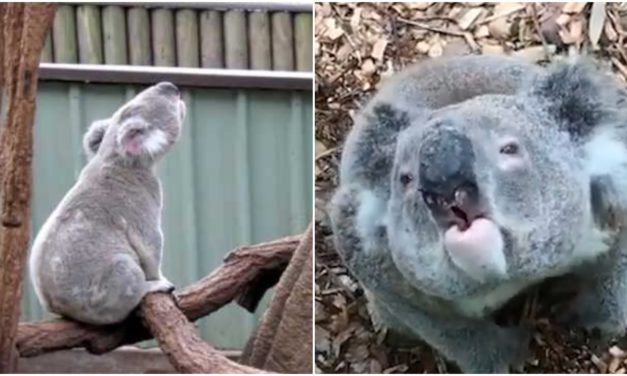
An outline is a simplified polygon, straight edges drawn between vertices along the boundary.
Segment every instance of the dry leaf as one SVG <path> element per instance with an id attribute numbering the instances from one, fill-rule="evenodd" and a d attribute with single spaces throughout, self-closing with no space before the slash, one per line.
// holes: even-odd
<path id="1" fill-rule="evenodd" d="M 617 358 L 625 358 L 627 357 L 627 353 L 619 347 L 615 345 L 611 347 L 610 347 L 608 351 L 611 356 Z"/>
<path id="2" fill-rule="evenodd" d="M 521 3 L 513 2 L 498 2 L 494 7 L 493 13 L 494 13 L 493 17 L 499 17 L 507 15 L 523 9 L 525 8 L 525 4 Z"/>
<path id="3" fill-rule="evenodd" d="M 570 30 L 569 30 L 571 38 L 575 41 L 572 42 L 581 42 L 581 41 L 583 37 L 583 23 L 581 19 L 576 19 L 578 20 L 573 20 L 570 25 Z"/>
<path id="4" fill-rule="evenodd" d="M 597 356 L 594 354 L 592 354 L 591 357 L 591 362 L 597 367 L 601 374 L 602 373 L 606 373 L 608 368 L 607 364 Z"/>
<path id="5" fill-rule="evenodd" d="M 428 52 L 428 56 L 432 58 L 440 57 L 443 53 L 443 49 L 440 43 L 434 43 L 431 47 Z"/>
<path id="6" fill-rule="evenodd" d="M 592 49 L 598 49 L 598 44 L 606 17 L 605 3 L 599 2 L 595 2 L 592 6 L 589 23 L 589 40 L 590 40 Z"/>
<path id="7" fill-rule="evenodd" d="M 385 38 L 381 38 L 377 40 L 372 49 L 371 56 L 377 60 L 382 60 L 384 55 L 385 49 L 388 43 L 388 42 Z"/>
<path id="8" fill-rule="evenodd" d="M 382 367 L 378 360 L 376 359 L 371 359 L 370 362 L 370 373 L 373 374 L 381 374 L 382 372 Z"/>
<path id="9" fill-rule="evenodd" d="M 490 31 L 487 25 L 482 25 L 478 27 L 477 27 L 474 34 L 474 37 L 478 39 L 485 38 L 489 36 L 490 35 Z"/>
<path id="10" fill-rule="evenodd" d="M 466 30 L 470 28 L 481 14 L 483 13 L 483 9 L 481 8 L 472 8 L 467 11 L 464 14 L 458 22 L 459 27 L 463 30 Z"/>
<path id="11" fill-rule="evenodd" d="M 424 54 L 428 53 L 431 48 L 431 46 L 428 42 L 424 41 L 421 41 L 416 44 L 416 50 L 421 53 Z"/>
<path id="12" fill-rule="evenodd" d="M 344 32 L 342 28 L 337 26 L 336 25 L 335 19 L 331 18 L 327 18 L 325 21 L 326 30 L 325 35 L 332 40 L 335 40 L 340 37 L 344 34 Z"/>
<path id="13" fill-rule="evenodd" d="M 568 45 L 572 44 L 576 42 L 576 40 L 567 29 L 563 29 L 559 31 L 559 33 L 561 40 L 563 43 Z"/>
<path id="14" fill-rule="evenodd" d="M 328 149 L 327 148 L 321 141 L 316 140 L 315 143 L 315 156 L 317 157 Z"/>
<path id="15" fill-rule="evenodd" d="M 512 23 L 504 17 L 500 17 L 489 23 L 488 27 L 491 35 L 497 39 L 506 40 L 511 36 L 512 27 Z"/>
<path id="16" fill-rule="evenodd" d="M 360 7 L 356 7 L 352 16 L 350 20 L 350 25 L 352 29 L 352 30 L 356 30 L 360 24 L 361 20 L 361 14 L 363 10 L 364 9 Z"/>
<path id="17" fill-rule="evenodd" d="M 617 371 L 621 364 L 621 359 L 619 358 L 612 358 L 612 359 L 609 364 L 608 369 L 608 370 L 610 373 L 614 373 Z"/>
<path id="18" fill-rule="evenodd" d="M 604 33 L 606 37 L 609 42 L 616 42 L 618 38 L 618 35 L 614 28 L 610 22 L 605 22 Z"/>
<path id="19" fill-rule="evenodd" d="M 376 67 L 372 59 L 365 59 L 361 67 L 361 71 L 365 76 L 369 76 L 376 72 Z"/>
<path id="20" fill-rule="evenodd" d="M 567 25 L 570 20 L 571 16 L 567 14 L 560 14 L 556 19 L 555 21 L 557 25 L 563 26 Z"/>
<path id="21" fill-rule="evenodd" d="M 405 3 L 408 8 L 414 10 L 418 10 L 423 11 L 427 9 L 430 5 L 430 3 L 426 2 L 420 2 L 416 3 Z"/>
<path id="22" fill-rule="evenodd" d="M 573 14 L 578 14 L 582 12 L 585 7 L 587 3 L 585 2 L 569 2 L 564 5 L 561 12 Z"/>

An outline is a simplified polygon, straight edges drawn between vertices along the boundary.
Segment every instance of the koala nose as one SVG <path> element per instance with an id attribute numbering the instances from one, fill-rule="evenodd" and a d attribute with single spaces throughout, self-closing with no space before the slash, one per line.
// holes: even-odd
<path id="1" fill-rule="evenodd" d="M 160 93 L 164 95 L 169 95 L 177 96 L 181 95 L 177 87 L 173 84 L 169 82 L 162 82 L 158 84 L 157 83 L 157 88 Z"/>
<path id="2" fill-rule="evenodd" d="M 426 138 L 419 151 L 420 155 L 419 177 L 421 189 L 439 197 L 449 202 L 453 202 L 457 191 L 463 187 L 476 187 L 476 181 L 473 167 L 475 158 L 471 140 L 465 134 L 453 129 L 440 128 Z"/>

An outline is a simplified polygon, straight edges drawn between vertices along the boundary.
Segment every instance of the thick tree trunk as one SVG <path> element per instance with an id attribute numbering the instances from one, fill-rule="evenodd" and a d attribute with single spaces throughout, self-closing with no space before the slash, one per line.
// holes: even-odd
<path id="1" fill-rule="evenodd" d="M 312 255 L 313 229 L 310 225 L 287 268 L 276 287 L 273 297 L 268 308 L 264 314 L 256 331 L 249 341 L 242 357 L 242 363 L 274 372 L 309 373 L 313 372 L 312 355 L 312 333 L 313 329 L 312 312 Z"/>
<path id="2" fill-rule="evenodd" d="M 188 319 L 192 321 L 207 315 L 234 300 L 249 290 L 249 285 L 266 274 L 284 270 L 289 262 L 302 236 L 291 236 L 285 238 L 252 246 L 241 247 L 231 252 L 225 259 L 225 263 L 208 276 L 174 293 L 178 306 Z M 110 351 L 120 346 L 151 338 L 150 334 L 136 315 L 132 315 L 129 319 L 119 325 L 104 327 L 91 326 L 64 319 L 45 321 L 20 323 L 16 344 L 21 357 L 35 356 L 46 352 L 77 347 L 85 347 L 94 354 Z"/>
<path id="3" fill-rule="evenodd" d="M 0 168 L 4 171 L 0 175 L 0 196 L 2 200 L 0 210 L 0 372 L 11 372 L 16 369 L 17 355 L 14 344 L 19 317 L 23 283 L 22 283 L 29 239 L 29 208 L 31 191 L 33 124 L 38 77 L 39 57 L 44 44 L 45 35 L 53 20 L 55 6 L 50 4 L 36 4 L 10 3 L 1 5 L 0 11 L 2 30 L 2 72 L 4 104 L 6 114 L 0 135 Z"/>

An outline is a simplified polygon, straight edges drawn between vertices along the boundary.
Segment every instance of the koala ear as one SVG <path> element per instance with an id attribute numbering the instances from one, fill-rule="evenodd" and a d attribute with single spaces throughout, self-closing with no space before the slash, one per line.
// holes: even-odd
<path id="1" fill-rule="evenodd" d="M 168 144 L 166 134 L 161 130 L 157 128 L 151 127 L 146 123 L 142 121 L 134 121 L 123 126 L 120 130 L 118 136 L 118 143 L 121 148 L 124 155 L 133 156 L 139 156 L 143 154 L 147 154 L 151 156 L 158 154 L 164 150 Z"/>
<path id="2" fill-rule="evenodd" d="M 93 122 L 86 133 L 83 138 L 83 148 L 88 160 L 90 160 L 97 153 L 101 143 L 110 123 L 110 119 L 101 119 Z"/>
<path id="3" fill-rule="evenodd" d="M 605 72 L 594 66 L 592 62 L 579 58 L 578 60 L 557 64 L 549 68 L 548 72 L 535 78 L 527 88 L 529 95 L 538 99 L 539 103 L 558 120 L 560 127 L 571 134 L 574 139 L 586 138 L 594 129 L 605 124 L 616 122 L 617 113 L 626 102 L 627 95 L 615 78 L 611 77 L 609 73 Z"/>

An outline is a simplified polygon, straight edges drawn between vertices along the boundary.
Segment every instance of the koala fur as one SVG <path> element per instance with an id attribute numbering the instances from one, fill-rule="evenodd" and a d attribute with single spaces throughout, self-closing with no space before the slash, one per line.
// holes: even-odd
<path id="1" fill-rule="evenodd" d="M 531 332 L 523 327 L 498 327 L 490 315 L 525 289 L 553 277 L 569 275 L 584 281 L 565 321 L 599 331 L 607 338 L 623 333 L 627 325 L 627 231 L 622 229 L 627 217 L 627 116 L 625 91 L 607 73 L 580 59 L 543 68 L 505 57 L 487 56 L 434 59 L 414 66 L 390 79 L 362 110 L 345 144 L 340 171 L 340 185 L 330 204 L 329 213 L 339 254 L 365 289 L 374 320 L 408 338 L 424 340 L 467 373 L 506 372 L 524 360 Z"/>
<path id="2" fill-rule="evenodd" d="M 101 325 L 117 323 L 125 319 L 147 292 L 170 291 L 175 287 L 162 275 L 160 267 L 163 244 L 161 225 L 162 195 L 161 186 L 155 171 L 155 165 L 171 148 L 179 137 L 185 112 L 185 106 L 176 87 L 172 83 L 162 82 L 143 91 L 119 109 L 108 119 L 95 122 L 84 136 L 83 145 L 89 159 L 76 182 L 43 225 L 33 243 L 29 266 L 33 284 L 40 302 L 51 312 L 86 323 Z"/>

